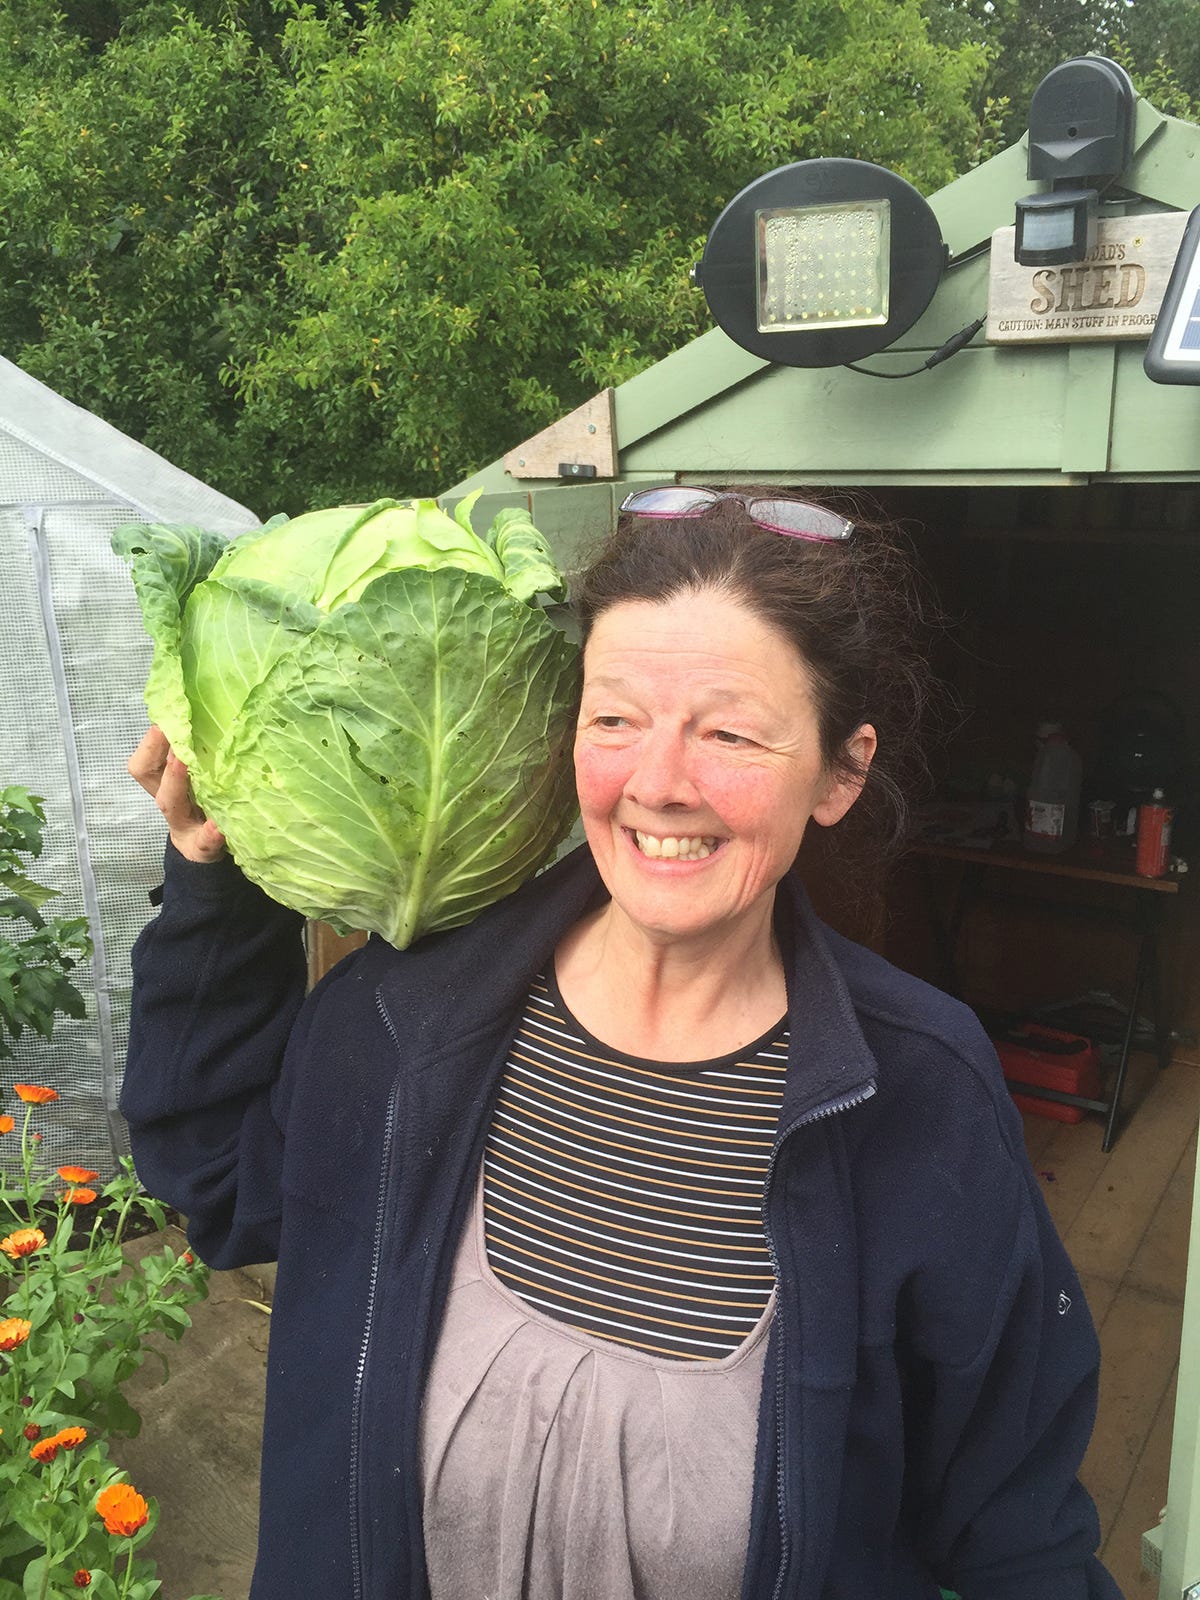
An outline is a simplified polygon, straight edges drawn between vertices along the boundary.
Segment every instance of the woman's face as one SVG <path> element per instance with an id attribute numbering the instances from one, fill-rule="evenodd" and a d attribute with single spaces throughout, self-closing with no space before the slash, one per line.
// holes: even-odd
<path id="1" fill-rule="evenodd" d="M 597 866 L 618 910 L 657 941 L 717 937 L 770 913 L 774 887 L 792 863 L 810 817 L 825 826 L 840 819 L 856 798 L 859 785 L 826 772 L 820 754 L 817 717 L 807 669 L 792 644 L 737 600 L 708 590 L 682 594 L 664 603 L 624 602 L 603 613 L 594 625 L 584 656 L 584 683 L 575 746 L 576 777 L 583 823 Z M 850 741 L 850 753 L 866 764 L 875 750 L 875 731 L 865 724 Z"/>

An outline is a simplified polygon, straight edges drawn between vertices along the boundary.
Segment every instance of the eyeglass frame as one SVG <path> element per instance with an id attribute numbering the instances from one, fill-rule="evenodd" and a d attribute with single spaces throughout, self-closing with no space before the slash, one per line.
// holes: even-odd
<path id="1" fill-rule="evenodd" d="M 739 502 L 753 523 L 767 531 L 813 543 L 846 543 L 855 533 L 855 523 L 826 508 L 802 500 L 776 499 L 762 494 L 750 496 L 734 490 L 717 490 L 704 486 L 662 485 L 656 488 L 631 491 L 619 507 L 619 513 L 655 520 L 687 519 L 702 516 L 712 507 L 727 499 Z M 837 526 L 837 531 L 824 532 L 782 526 L 755 514 L 754 507 L 765 505 L 794 507 Z M 671 493 L 695 497 L 680 509 L 642 509 L 635 503 L 645 497 Z"/>

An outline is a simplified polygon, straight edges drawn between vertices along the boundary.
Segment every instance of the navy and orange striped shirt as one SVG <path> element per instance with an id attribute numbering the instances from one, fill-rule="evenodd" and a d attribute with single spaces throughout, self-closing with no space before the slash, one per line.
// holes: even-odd
<path id="1" fill-rule="evenodd" d="M 788 1039 L 786 1024 L 734 1055 L 694 1064 L 659 1063 L 622 1054 L 597 1041 L 567 1012 L 551 975 L 535 981 L 506 1065 L 486 1147 L 483 1178 L 487 1255 L 492 1272 L 531 1307 L 593 1335 L 664 1357 L 718 1360 L 732 1352 L 755 1327 L 767 1305 L 774 1281 L 761 1215 L 764 1182 L 783 1095 Z"/>

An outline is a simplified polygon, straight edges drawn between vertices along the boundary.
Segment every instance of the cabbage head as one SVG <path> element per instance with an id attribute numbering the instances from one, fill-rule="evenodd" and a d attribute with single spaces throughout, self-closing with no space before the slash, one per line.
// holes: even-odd
<path id="1" fill-rule="evenodd" d="M 373 930 L 401 949 L 423 933 L 464 923 L 542 866 L 575 819 L 570 737 L 578 674 L 577 648 L 549 618 L 538 597 L 562 598 L 563 584 L 546 543 L 524 510 L 502 509 L 484 538 L 470 526 L 471 495 L 450 518 L 433 500 L 393 501 L 280 518 L 229 541 L 201 529 L 137 524 L 116 530 L 112 548 L 128 562 L 154 654 L 145 694 L 147 710 L 189 768 L 196 800 L 221 829 L 242 872 L 279 902 L 345 931 Z"/>

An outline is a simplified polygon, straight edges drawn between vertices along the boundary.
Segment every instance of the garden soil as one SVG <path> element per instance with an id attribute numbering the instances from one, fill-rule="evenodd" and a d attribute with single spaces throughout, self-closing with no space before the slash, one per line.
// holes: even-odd
<path id="1" fill-rule="evenodd" d="M 165 1384 L 161 1363 L 152 1354 L 124 1390 L 144 1421 L 135 1439 L 113 1441 L 112 1453 L 138 1491 L 159 1501 L 160 1522 L 146 1553 L 155 1560 L 162 1585 L 159 1600 L 191 1600 L 195 1596 L 213 1596 L 223 1600 L 247 1600 L 256 1546 L 260 1447 L 273 1268 L 211 1273 L 208 1298 L 190 1309 L 193 1325 L 178 1344 L 162 1338 L 149 1341 L 163 1351 L 171 1369 Z M 125 1249 L 130 1257 L 186 1248 L 186 1239 L 176 1228 L 132 1241 Z"/>

